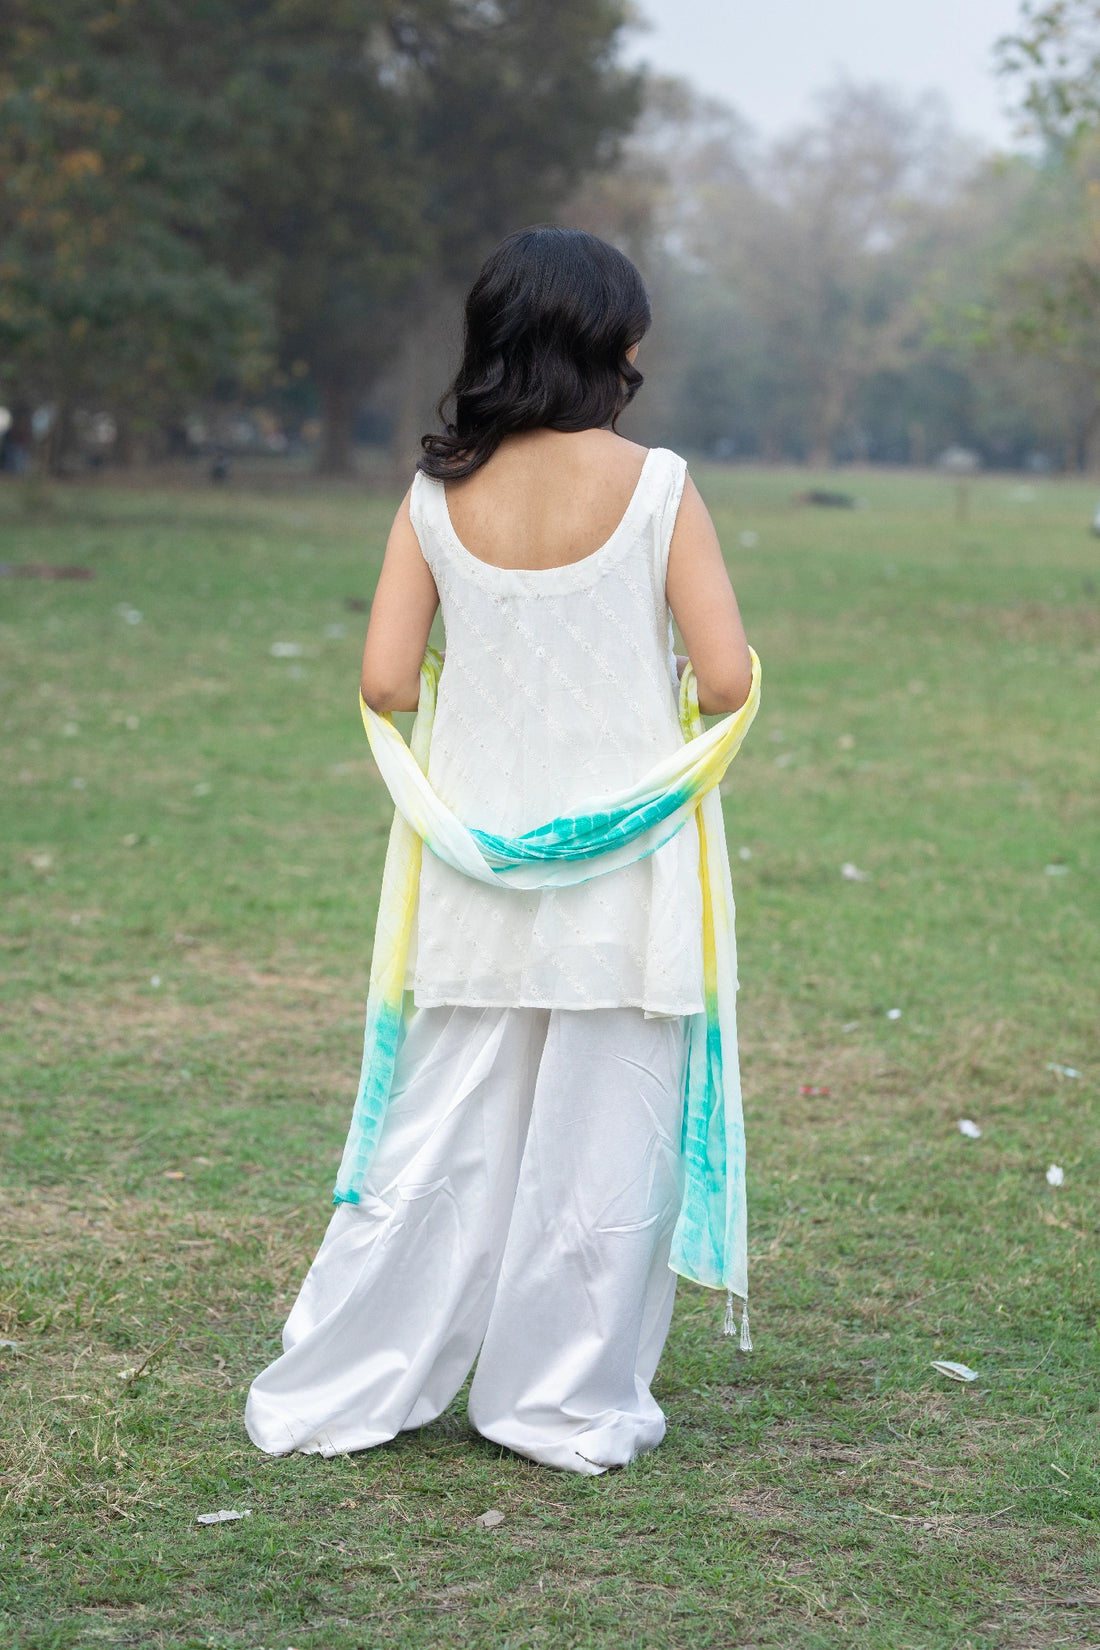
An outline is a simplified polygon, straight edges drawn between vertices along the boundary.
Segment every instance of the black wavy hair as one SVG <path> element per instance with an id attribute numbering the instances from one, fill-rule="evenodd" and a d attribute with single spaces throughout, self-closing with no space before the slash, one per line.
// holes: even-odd
<path id="1" fill-rule="evenodd" d="M 485 464 L 506 435 L 542 427 L 568 432 L 612 426 L 644 381 L 625 353 L 644 336 L 652 319 L 648 297 L 639 272 L 625 254 L 586 231 L 534 226 L 510 234 L 487 258 L 466 300 L 463 356 L 456 377 L 438 406 L 444 432 L 424 435 L 419 468 L 433 478 L 461 480 Z"/>

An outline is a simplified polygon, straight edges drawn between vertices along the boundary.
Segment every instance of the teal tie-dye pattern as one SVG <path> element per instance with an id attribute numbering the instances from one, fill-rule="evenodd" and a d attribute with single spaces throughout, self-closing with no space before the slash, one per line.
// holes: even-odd
<path id="1" fill-rule="evenodd" d="M 747 1297 L 745 1150 L 736 1036 L 736 964 L 732 889 L 717 785 L 751 725 L 759 703 L 760 665 L 754 652 L 751 693 L 742 709 L 704 732 L 693 675 L 688 666 L 681 685 L 680 714 L 685 740 L 683 751 L 661 762 L 635 786 L 512 838 L 467 828 L 439 800 L 425 777 L 441 660 L 430 648 L 422 665 L 420 705 L 409 750 L 391 722 L 360 704 L 374 755 L 396 805 L 380 898 L 367 1011 L 362 1074 L 333 1201 L 357 1202 L 384 1121 L 407 1008 L 404 981 L 419 880 L 421 842 L 455 868 L 482 881 L 524 888 L 561 886 L 602 875 L 653 852 L 694 814 L 698 822 L 703 905 L 704 1013 L 691 1016 L 685 1065 L 682 1152 L 685 1185 L 669 1262 L 677 1272 L 700 1283 Z"/>

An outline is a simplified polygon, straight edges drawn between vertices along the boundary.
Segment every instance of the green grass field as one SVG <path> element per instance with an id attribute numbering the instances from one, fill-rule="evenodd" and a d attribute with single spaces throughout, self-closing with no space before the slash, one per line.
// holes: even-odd
<path id="1" fill-rule="evenodd" d="M 320 1238 L 357 1077 L 374 905 L 390 810 L 370 764 L 354 698 L 365 613 L 394 501 L 335 492 L 58 490 L 51 500 L 0 487 L 0 561 L 86 564 L 93 582 L 1 581 L 4 772 L 0 1555 L 3 1643 L 24 1650 L 109 1646 L 322 1650 L 393 1647 L 853 1647 L 911 1650 L 1100 1645 L 1098 1417 L 1098 713 L 1100 544 L 1087 533 L 1096 489 L 1073 482 L 981 478 L 959 522 L 951 484 L 926 475 L 848 475 L 867 507 L 835 512 L 791 504 L 801 473 L 701 470 L 764 674 L 763 711 L 724 788 L 739 911 L 755 1353 L 722 1338 L 718 1297 L 685 1284 L 656 1388 L 671 1425 L 663 1448 L 625 1472 L 581 1480 L 510 1457 L 471 1434 L 460 1402 L 434 1426 L 358 1457 L 266 1459 L 241 1425 L 247 1382 L 272 1355 L 293 1294 Z M 959 1359 L 981 1372 L 970 1387 L 936 1374 L 931 1359 Z M 197 1513 L 250 1508 L 250 1519 L 201 1528 Z"/>

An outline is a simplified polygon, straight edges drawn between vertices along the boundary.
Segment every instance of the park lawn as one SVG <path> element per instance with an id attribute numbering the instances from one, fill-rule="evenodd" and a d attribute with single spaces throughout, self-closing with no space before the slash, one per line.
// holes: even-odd
<path id="1" fill-rule="evenodd" d="M 356 1082 L 373 913 L 390 809 L 360 729 L 354 694 L 364 616 L 394 501 L 329 490 L 0 489 L 0 561 L 86 564 L 94 581 L 0 583 L 4 735 L 1 1337 L 0 1577 L 4 1641 L 19 1650 L 112 1646 L 325 1650 L 403 1646 L 765 1646 L 983 1650 L 1100 1643 L 1097 1302 L 1098 673 L 1100 548 L 1087 532 L 1095 490 L 1076 482 L 980 478 L 958 520 L 952 483 L 918 473 L 842 475 L 864 507 L 828 510 L 791 503 L 803 473 L 701 469 L 764 673 L 764 708 L 724 787 L 739 910 L 755 1352 L 722 1337 L 719 1298 L 685 1284 L 655 1388 L 671 1422 L 664 1446 L 626 1471 L 586 1480 L 536 1467 L 473 1436 L 459 1402 L 433 1426 L 356 1457 L 266 1459 L 241 1425 L 247 1382 L 274 1355 L 289 1303 L 320 1238 Z M 954 1384 L 930 1368 L 935 1357 L 976 1366 L 976 1384 Z M 248 1507 L 250 1519 L 202 1528 L 196 1514 Z"/>

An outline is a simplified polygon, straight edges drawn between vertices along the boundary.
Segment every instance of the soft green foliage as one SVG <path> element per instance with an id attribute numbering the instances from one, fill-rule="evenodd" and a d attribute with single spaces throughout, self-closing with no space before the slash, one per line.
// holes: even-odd
<path id="1" fill-rule="evenodd" d="M 623 0 L 563 0 L 549 26 L 540 0 L 289 0 L 149 0 L 104 11 L 98 0 L 14 0 L 0 16 L 0 388 L 40 399 L 85 397 L 153 419 L 219 387 L 254 387 L 269 342 L 290 371 L 309 372 L 321 395 L 327 426 L 324 468 L 348 468 L 350 428 L 364 392 L 447 281 L 467 284 L 489 247 L 506 231 L 549 216 L 585 171 L 610 161 L 615 141 L 638 113 L 638 76 L 619 67 L 613 55 L 628 12 Z"/>
<path id="2" fill-rule="evenodd" d="M 1022 94 L 1023 106 L 1032 127 L 1048 139 L 1061 142 L 1095 126 L 1100 117 L 1100 4 L 1093 0 L 1022 0 L 1017 30 L 998 41 L 999 70 Z"/>
<path id="3" fill-rule="evenodd" d="M 145 5 L 137 27 L 128 7 L 109 13 L 93 0 L 13 0 L 0 18 L 0 392 L 69 404 L 83 397 L 150 424 L 185 398 L 233 375 L 246 382 L 262 369 L 269 311 L 253 280 L 231 276 L 222 263 L 203 254 L 202 240 L 226 229 L 226 127 L 193 80 L 166 73 L 157 51 L 158 26 L 167 7 Z"/>
<path id="4" fill-rule="evenodd" d="M 321 1232 L 354 1089 L 373 910 L 389 812 L 360 730 L 354 692 L 362 619 L 344 604 L 370 595 L 392 502 L 329 494 L 70 492 L 27 512 L 17 487 L 0 488 L 5 562 L 86 562 L 93 583 L 4 582 L 4 1175 L 3 1375 L 0 1583 L 6 1643 L 24 1650 L 100 1645 L 299 1650 L 440 1646 L 990 1650 L 1093 1643 L 1097 1544 L 1097 928 L 1096 687 L 1100 642 L 1092 490 L 1070 483 L 977 480 L 961 522 L 951 485 L 923 476 L 848 476 L 867 508 L 816 512 L 789 502 L 805 475 L 734 470 L 702 473 L 765 672 L 764 709 L 725 786 L 739 912 L 755 1353 L 744 1358 L 720 1335 L 721 1301 L 685 1286 L 656 1386 L 671 1423 L 662 1449 L 623 1473 L 581 1481 L 512 1458 L 470 1435 L 460 1404 L 426 1430 L 355 1458 L 269 1460 L 249 1446 L 240 1419 L 248 1379 L 266 1361 Z M 932 1358 L 962 1359 L 982 1374 L 972 1388 L 936 1376 Z M 201 1529 L 196 1513 L 251 1507 L 250 1520 Z M 472 1522 L 491 1506 L 506 1514 L 493 1531 Z"/>

